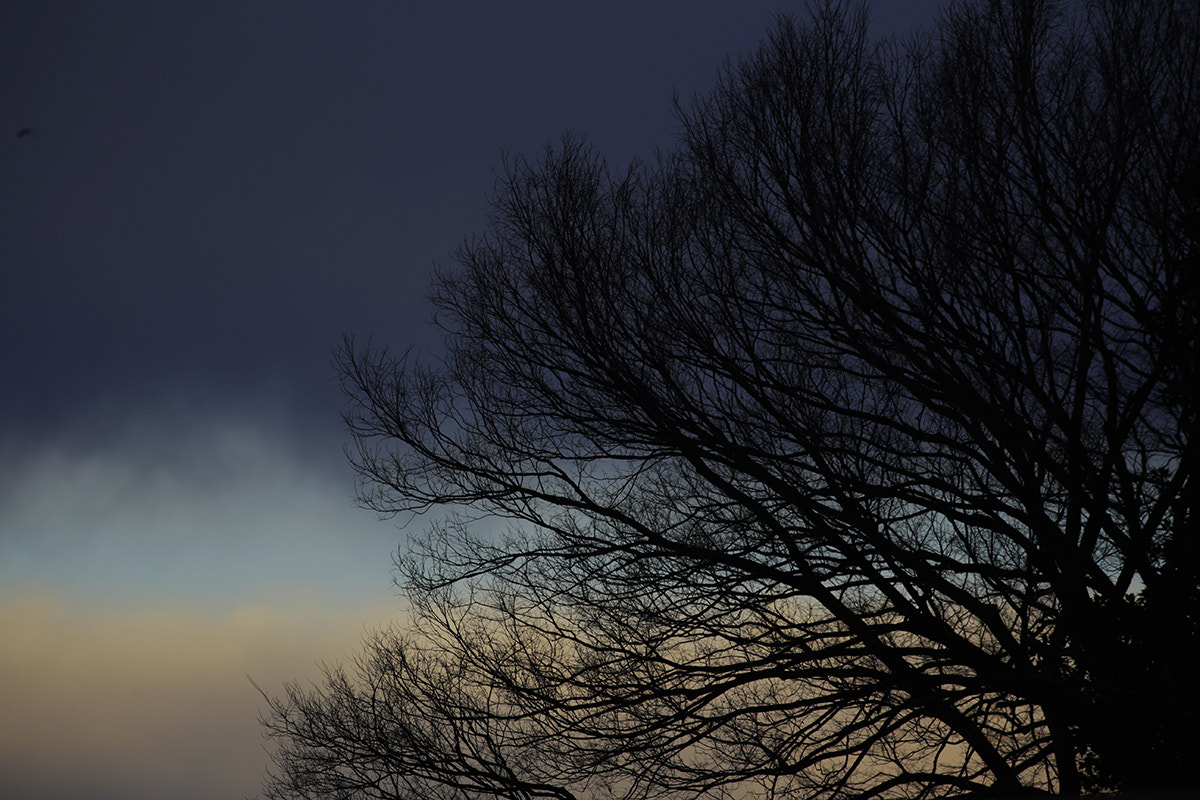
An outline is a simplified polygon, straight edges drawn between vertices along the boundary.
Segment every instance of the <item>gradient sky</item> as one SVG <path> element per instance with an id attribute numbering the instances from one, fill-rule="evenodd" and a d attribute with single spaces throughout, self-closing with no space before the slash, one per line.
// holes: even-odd
<path id="1" fill-rule="evenodd" d="M 616 165 L 670 143 L 672 93 L 687 98 L 710 87 L 725 58 L 752 49 L 777 11 L 798 12 L 802 3 L 782 0 L 619 0 L 606 3 L 360 0 L 7 0 L 0 4 L 0 782 L 5 796 L 30 800 L 204 800 L 254 795 L 266 759 L 256 718 L 261 704 L 246 673 L 269 690 L 350 653 L 364 630 L 402 612 L 391 583 L 391 555 L 404 532 L 353 506 L 329 353 L 345 332 L 438 351 L 424 298 L 430 272 L 467 234 L 483 228 L 487 197 L 503 152 L 532 153 L 567 130 L 583 132 Z M 899 32 L 932 19 L 936 1 L 876 3 L 877 30 Z"/>

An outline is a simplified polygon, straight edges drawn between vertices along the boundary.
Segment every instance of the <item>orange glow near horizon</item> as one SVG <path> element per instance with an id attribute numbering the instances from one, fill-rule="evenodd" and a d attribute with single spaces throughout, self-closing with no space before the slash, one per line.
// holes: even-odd
<path id="1" fill-rule="evenodd" d="M 122 607 L 97 603 L 94 598 L 62 598 L 37 590 L 0 595 L 0 719 L 0 782 L 14 798 L 87 797 L 93 800 L 131 796 L 128 790 L 135 784 L 141 794 L 183 800 L 251 796 L 258 790 L 267 759 L 256 710 L 264 705 L 246 674 L 272 693 L 285 681 L 317 678 L 319 663 L 343 660 L 356 649 L 364 631 L 396 617 L 394 608 L 327 608 L 315 597 L 297 596 L 241 605 L 220 614 L 177 605 Z"/>

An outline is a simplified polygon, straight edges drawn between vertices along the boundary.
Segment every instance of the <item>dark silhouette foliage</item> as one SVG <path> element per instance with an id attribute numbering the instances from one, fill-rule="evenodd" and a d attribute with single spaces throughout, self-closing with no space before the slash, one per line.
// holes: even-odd
<path id="1" fill-rule="evenodd" d="M 369 639 L 355 669 L 331 668 L 324 685 L 273 698 L 266 724 L 279 749 L 266 795 L 279 798 L 908 797 L 1171 789 L 1193 785 L 1200 705 L 1194 673 L 1200 640 L 1196 419 L 1200 196 L 1200 58 L 1196 3 L 1165 0 L 1016 1 L 953 5 L 932 31 L 902 43 L 869 39 L 865 9 L 833 4 L 778 23 L 758 51 L 728 69 L 711 94 L 680 110 L 677 147 L 654 162 L 614 172 L 579 139 L 568 138 L 535 159 L 513 158 L 496 193 L 489 231 L 464 245 L 434 288 L 448 354 L 435 364 L 348 343 L 341 355 L 362 502 L 381 513 L 431 513 L 398 562 L 413 610 L 405 626 Z"/>

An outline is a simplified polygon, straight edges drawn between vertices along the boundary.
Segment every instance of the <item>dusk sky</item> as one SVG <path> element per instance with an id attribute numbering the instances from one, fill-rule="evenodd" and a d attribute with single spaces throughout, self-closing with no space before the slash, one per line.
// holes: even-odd
<path id="1" fill-rule="evenodd" d="M 709 89 L 726 58 L 751 50 L 777 14 L 802 11 L 799 0 L 559 2 L 407 2 L 403 0 L 5 0 L 0 3 L 0 780 L 0 795 L 31 800 L 205 800 L 253 796 L 266 762 L 257 716 L 263 704 L 245 674 L 272 691 L 352 652 L 363 631 L 403 612 L 391 577 L 391 556 L 405 532 L 354 506 L 330 351 L 346 333 L 436 354 L 441 342 L 425 300 L 431 269 L 485 222 L 486 201 L 504 152 L 533 154 L 568 130 L 583 133 L 616 166 L 671 144 L 673 93 L 685 99 Z M 932 21 L 936 1 L 876 3 L 876 32 L 903 32 Z"/>

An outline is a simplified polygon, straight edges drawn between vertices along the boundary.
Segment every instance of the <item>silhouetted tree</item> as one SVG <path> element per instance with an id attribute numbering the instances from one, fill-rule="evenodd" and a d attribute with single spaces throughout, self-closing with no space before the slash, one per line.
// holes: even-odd
<path id="1" fill-rule="evenodd" d="M 268 796 L 289 798 L 930 797 L 976 791 L 1065 793 L 1186 786 L 1199 748 L 1196 667 L 1200 629 L 1196 465 L 1200 91 L 1196 3 L 1165 0 L 955 4 L 931 32 L 902 44 L 871 41 L 864 9 L 823 5 L 802 23 L 782 20 L 757 52 L 729 69 L 711 94 L 682 111 L 676 150 L 617 174 L 577 139 L 508 165 L 486 234 L 466 243 L 434 289 L 448 354 L 434 365 L 349 343 L 341 355 L 363 503 L 382 513 L 443 511 L 406 546 L 399 564 L 414 607 L 409 628 L 370 639 L 355 673 L 332 669 L 325 685 L 274 699 L 266 723 L 280 750 Z"/>

